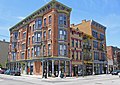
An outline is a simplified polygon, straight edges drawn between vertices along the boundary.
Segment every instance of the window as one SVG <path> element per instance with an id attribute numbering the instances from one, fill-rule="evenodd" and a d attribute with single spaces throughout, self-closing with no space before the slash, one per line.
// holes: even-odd
<path id="1" fill-rule="evenodd" d="M 94 31 L 92 31 L 92 33 L 93 37 L 98 38 L 98 33 Z"/>
<path id="2" fill-rule="evenodd" d="M 22 44 L 22 50 L 26 49 L 25 48 L 25 44 Z"/>
<path id="3" fill-rule="evenodd" d="M 34 57 L 34 49 L 32 47 L 32 57 Z"/>
<path id="4" fill-rule="evenodd" d="M 76 60 L 78 60 L 78 52 L 76 52 Z"/>
<path id="5" fill-rule="evenodd" d="M 82 60 L 82 52 L 80 52 L 80 60 Z"/>
<path id="6" fill-rule="evenodd" d="M 15 49 L 17 45 L 16 43 L 12 43 L 12 49 Z"/>
<path id="7" fill-rule="evenodd" d="M 35 22 L 35 28 L 37 29 L 41 29 L 42 27 L 42 19 L 37 19 Z"/>
<path id="8" fill-rule="evenodd" d="M 59 25 L 63 25 L 63 15 L 60 15 L 59 18 Z"/>
<path id="9" fill-rule="evenodd" d="M 72 59 L 74 59 L 74 51 L 72 51 Z"/>
<path id="10" fill-rule="evenodd" d="M 59 55 L 62 56 L 66 56 L 67 54 L 67 46 L 64 44 L 60 44 L 59 47 Z"/>
<path id="11" fill-rule="evenodd" d="M 28 45 L 30 45 L 30 36 L 28 39 Z"/>
<path id="12" fill-rule="evenodd" d="M 51 55 L 51 46 L 52 45 L 48 44 L 48 55 Z"/>
<path id="13" fill-rule="evenodd" d="M 44 31 L 43 38 L 46 39 L 46 31 Z"/>
<path id="14" fill-rule="evenodd" d="M 32 44 L 34 44 L 34 36 L 32 36 Z"/>
<path id="15" fill-rule="evenodd" d="M 104 40 L 104 34 L 100 34 L 100 39 L 103 40 Z"/>
<path id="16" fill-rule="evenodd" d="M 67 25 L 67 18 L 64 14 L 64 25 Z"/>
<path id="17" fill-rule="evenodd" d="M 31 26 L 30 25 L 28 31 L 30 34 L 31 30 Z"/>
<path id="18" fill-rule="evenodd" d="M 67 38 L 67 32 L 68 31 L 64 30 L 64 34 L 63 37 L 64 35 L 64 40 L 68 39 Z"/>
<path id="19" fill-rule="evenodd" d="M 18 41 L 18 46 L 17 46 L 19 50 L 20 43 Z"/>
<path id="20" fill-rule="evenodd" d="M 76 40 L 76 46 L 78 49 L 78 40 Z"/>
<path id="21" fill-rule="evenodd" d="M 30 49 L 28 49 L 28 58 L 30 58 Z"/>
<path id="22" fill-rule="evenodd" d="M 34 40 L 37 44 L 37 42 L 41 42 L 42 38 L 42 32 L 37 32 L 39 33 L 35 33 L 35 38 L 34 39 L 36 40 Z"/>
<path id="23" fill-rule="evenodd" d="M 79 41 L 79 48 L 81 48 L 81 41 Z"/>
<path id="24" fill-rule="evenodd" d="M 103 44 L 101 42 L 100 44 L 100 48 L 103 48 Z"/>
<path id="25" fill-rule="evenodd" d="M 94 48 L 98 48 L 98 42 L 97 41 L 93 41 L 93 46 Z"/>
<path id="26" fill-rule="evenodd" d="M 40 46 L 37 46 L 33 49 L 35 49 L 35 52 L 36 56 L 40 56 Z"/>
<path id="27" fill-rule="evenodd" d="M 38 20 L 38 27 L 41 27 L 42 25 L 42 20 L 40 20 L 42 19 Z"/>
<path id="28" fill-rule="evenodd" d="M 72 39 L 72 47 L 74 47 L 74 39 Z"/>
<path id="29" fill-rule="evenodd" d="M 62 30 L 59 30 L 59 39 L 62 40 L 63 38 L 62 34 Z"/>
<path id="30" fill-rule="evenodd" d="M 59 17 L 59 25 L 65 25 L 66 27 L 67 23 L 67 16 L 64 14 L 60 14 Z"/>
<path id="31" fill-rule="evenodd" d="M 62 40 L 66 40 L 67 38 L 67 31 L 65 30 L 60 29 L 59 32 L 59 39 Z"/>
<path id="32" fill-rule="evenodd" d="M 51 28 L 48 32 L 48 39 L 51 39 Z"/>
<path id="33" fill-rule="evenodd" d="M 44 26 L 46 26 L 46 18 L 44 18 Z"/>
<path id="34" fill-rule="evenodd" d="M 52 18 L 53 17 L 49 16 L 49 24 L 53 23 L 52 22 Z"/>
<path id="35" fill-rule="evenodd" d="M 34 33 L 35 25 L 36 24 L 33 24 L 33 28 L 32 30 Z"/>
<path id="36" fill-rule="evenodd" d="M 94 60 L 99 60 L 99 52 L 94 52 Z"/>
<path id="37" fill-rule="evenodd" d="M 24 59 L 24 53 L 21 52 L 21 59 Z"/>
<path id="38" fill-rule="evenodd" d="M 39 32 L 38 34 L 37 39 L 37 41 L 40 41 L 41 36 Z"/>
<path id="39" fill-rule="evenodd" d="M 24 32 L 23 35 L 23 39 L 27 38 L 26 37 L 26 32 Z"/>
<path id="40" fill-rule="evenodd" d="M 44 44 L 43 49 L 43 54 L 45 57 L 46 53 L 46 46 Z"/>
<path id="41" fill-rule="evenodd" d="M 101 53 L 101 60 L 104 61 L 106 60 L 105 53 Z"/>
<path id="42" fill-rule="evenodd" d="M 67 48 L 65 44 L 63 50 L 64 50 L 63 53 L 65 55 L 67 55 Z"/>
<path id="43" fill-rule="evenodd" d="M 18 32 L 14 32 L 13 35 L 13 40 L 17 40 L 18 38 Z"/>
<path id="44" fill-rule="evenodd" d="M 61 45 L 59 45 L 59 50 L 60 48 L 59 53 L 61 56 L 63 52 L 63 50 L 62 48 L 64 47 Z"/>
<path id="45" fill-rule="evenodd" d="M 19 40 L 20 38 L 21 33 L 19 31 Z"/>
<path id="46" fill-rule="evenodd" d="M 14 51 L 12 54 L 12 60 L 16 60 L 16 53 Z"/>

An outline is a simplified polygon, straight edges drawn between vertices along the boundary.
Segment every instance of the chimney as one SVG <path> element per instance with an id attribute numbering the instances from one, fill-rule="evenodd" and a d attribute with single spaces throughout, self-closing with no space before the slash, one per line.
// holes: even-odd
<path id="1" fill-rule="evenodd" d="M 74 27 L 74 24 L 71 24 L 71 27 Z"/>
<path id="2" fill-rule="evenodd" d="M 3 42 L 5 42 L 5 39 L 3 39 Z"/>
<path id="3" fill-rule="evenodd" d="M 86 18 L 85 20 L 82 20 L 82 23 L 85 23 L 86 22 Z"/>

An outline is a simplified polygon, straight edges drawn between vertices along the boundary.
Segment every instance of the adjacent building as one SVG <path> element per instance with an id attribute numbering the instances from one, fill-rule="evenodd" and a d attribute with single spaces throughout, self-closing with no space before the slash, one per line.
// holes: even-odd
<path id="1" fill-rule="evenodd" d="M 9 42 L 4 41 L 6 40 L 1 41 L 0 39 L 0 63 L 4 69 L 5 68 L 6 68 L 7 61 L 8 57 L 9 47 Z"/>
<path id="2" fill-rule="evenodd" d="M 108 69 L 110 73 L 111 71 L 120 69 L 120 48 L 112 46 L 107 46 L 107 53 L 108 61 L 112 60 L 111 61 L 112 64 L 108 63 Z"/>
<path id="3" fill-rule="evenodd" d="M 107 71 L 107 60 L 106 45 L 106 27 L 93 20 L 87 20 L 89 21 L 83 20 L 81 21 L 83 22 L 77 25 L 72 24 L 71 27 L 74 28 L 78 28 L 80 31 L 85 33 L 93 37 L 92 40 L 91 44 L 90 45 L 92 49 L 91 52 L 92 52 L 93 62 L 92 61 L 93 67 L 93 73 L 98 74 L 106 73 Z M 91 64 L 91 62 L 86 62 L 89 64 Z"/>
<path id="4" fill-rule="evenodd" d="M 66 76 L 86 75 L 90 75 L 94 73 L 97 74 L 105 73 L 106 71 L 107 66 L 106 53 L 106 40 L 105 33 L 106 27 L 92 20 L 93 21 L 87 21 L 83 20 L 81 24 L 75 25 L 71 25 L 70 27 L 70 20 L 71 8 L 70 8 L 55 0 L 52 0 L 47 4 L 30 15 L 20 22 L 11 28 L 10 29 L 10 40 L 9 49 L 10 47 L 9 54 L 9 58 L 8 56 L 9 61 L 8 66 L 11 70 L 15 70 L 17 69 L 21 71 L 21 73 L 31 75 L 42 75 L 46 72 L 49 77 L 51 76 L 55 76 L 57 77 L 59 73 L 59 71 L 61 71 L 66 74 Z"/>
<path id="5" fill-rule="evenodd" d="M 86 34 L 82 32 L 77 28 L 72 28 L 71 26 L 70 31 L 70 54 L 71 58 L 72 68 L 73 75 L 77 76 L 76 75 L 76 74 L 81 75 L 83 75 L 83 71 L 84 71 L 84 75 L 88 75 L 92 74 L 92 60 L 91 49 L 92 51 L 91 47 L 92 41 L 91 43 L 92 39 L 92 36 Z M 91 64 L 88 64 L 89 63 Z"/>

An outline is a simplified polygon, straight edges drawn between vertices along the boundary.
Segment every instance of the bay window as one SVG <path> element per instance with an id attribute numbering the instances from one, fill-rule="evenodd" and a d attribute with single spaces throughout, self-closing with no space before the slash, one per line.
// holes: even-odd
<path id="1" fill-rule="evenodd" d="M 59 40 L 66 40 L 67 38 L 67 31 L 63 29 L 60 29 L 59 32 Z"/>
<path id="2" fill-rule="evenodd" d="M 59 25 L 63 25 L 66 26 L 67 24 L 67 16 L 64 14 L 60 14 L 58 19 L 58 23 Z"/>
<path id="3" fill-rule="evenodd" d="M 42 32 L 39 32 L 35 33 L 35 42 L 41 42 L 42 38 Z"/>
<path id="4" fill-rule="evenodd" d="M 35 29 L 41 29 L 42 27 L 42 19 L 37 19 L 35 22 Z"/>
<path id="5" fill-rule="evenodd" d="M 67 46 L 64 44 L 59 44 L 59 55 L 62 56 L 66 56 L 67 54 Z"/>

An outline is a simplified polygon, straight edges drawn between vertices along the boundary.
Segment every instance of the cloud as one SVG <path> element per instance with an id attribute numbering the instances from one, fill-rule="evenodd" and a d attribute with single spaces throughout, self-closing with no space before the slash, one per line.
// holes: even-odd
<path id="1" fill-rule="evenodd" d="M 17 19 L 21 20 L 25 19 L 25 17 L 19 16 L 18 15 Z"/>

